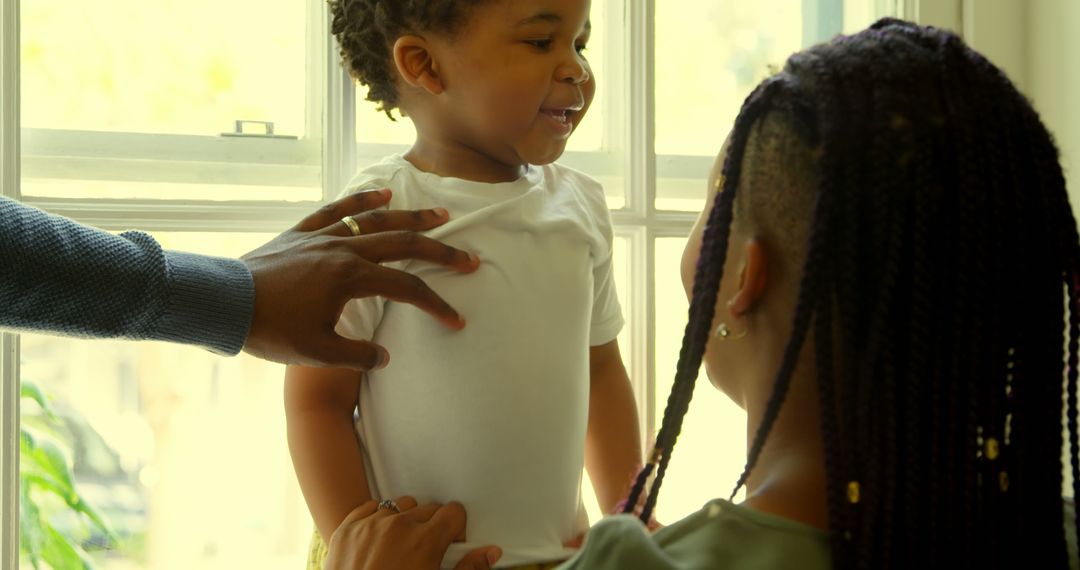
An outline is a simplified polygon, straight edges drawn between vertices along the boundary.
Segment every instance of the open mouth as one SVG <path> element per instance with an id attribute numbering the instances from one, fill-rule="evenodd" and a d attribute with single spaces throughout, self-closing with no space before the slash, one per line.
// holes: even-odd
<path id="1" fill-rule="evenodd" d="M 542 113 L 550 117 L 554 120 L 565 125 L 570 125 L 572 116 L 578 111 L 570 109 L 543 109 Z"/>
<path id="2" fill-rule="evenodd" d="M 545 108 L 541 110 L 541 115 L 545 116 L 550 119 L 549 125 L 554 129 L 556 135 L 560 137 L 566 137 L 573 131 L 575 115 L 580 112 L 580 108 Z"/>

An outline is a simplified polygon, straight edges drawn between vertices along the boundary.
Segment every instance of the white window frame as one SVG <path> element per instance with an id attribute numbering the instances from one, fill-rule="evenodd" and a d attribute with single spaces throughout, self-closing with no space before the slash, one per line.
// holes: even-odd
<path id="1" fill-rule="evenodd" d="M 351 109 L 346 109 L 354 88 L 340 70 L 330 34 L 324 1 L 304 0 L 307 7 L 307 37 L 305 132 L 297 138 L 109 132 L 29 128 L 21 131 L 21 174 L 26 176 L 59 179 L 134 181 L 153 183 L 203 183 L 212 179 L 216 185 L 339 187 L 353 161 L 344 159 L 354 151 L 343 131 L 351 131 Z M 321 200 L 289 202 L 252 199 L 225 201 L 169 199 L 64 199 L 29 196 L 22 196 L 25 202 L 86 223 L 115 231 L 135 227 L 156 231 L 278 231 L 312 211 Z M 19 0 L 3 0 L 15 6 Z"/>
<path id="2" fill-rule="evenodd" d="M 343 188 L 357 166 L 403 150 L 402 145 L 356 144 L 354 84 L 341 69 L 322 0 L 308 0 L 309 76 L 313 85 L 308 92 L 307 135 L 297 140 L 76 132 L 39 129 L 26 131 L 23 160 L 20 165 L 19 92 L 19 0 L 0 0 L 0 179 L 3 195 L 20 200 L 20 167 L 54 177 L 124 179 L 129 168 L 139 168 L 138 181 L 203 182 L 212 171 L 215 182 L 274 185 L 309 185 L 321 174 L 324 199 L 332 198 Z M 639 407 L 643 441 L 650 442 L 656 426 L 655 325 L 655 245 L 658 238 L 687 236 L 698 213 L 655 209 L 658 178 L 702 179 L 710 168 L 712 156 L 655 155 L 654 20 L 656 0 L 623 0 L 621 6 L 605 3 L 607 25 L 606 68 L 609 76 L 628 89 L 605 89 L 604 149 L 594 152 L 567 152 L 561 162 L 596 175 L 622 175 L 626 181 L 625 206 L 612 212 L 615 234 L 628 242 L 630 291 L 620 293 L 629 321 L 628 370 Z M 154 232 L 181 231 L 224 232 L 250 231 L 277 232 L 312 211 L 317 202 L 55 199 L 26 196 L 25 202 L 110 231 L 136 227 Z M 18 568 L 18 525 L 19 335 L 5 333 L 0 338 L 0 479 L 3 495 L 0 505 L 0 570 Z M 921 0 L 862 0 L 873 4 L 873 14 L 913 14 L 912 6 Z M 822 6 L 843 7 L 843 0 L 803 0 L 804 13 L 818 13 Z M 810 18 L 803 30 L 824 29 L 831 24 Z"/>
<path id="3" fill-rule="evenodd" d="M 19 398 L 18 335 L 0 332 L 0 569 L 13 570 L 18 567 L 19 555 L 18 537 L 19 505 Z M 17 0 L 3 0 L 0 4 L 0 195 L 17 199 L 20 178 L 19 165 L 19 81 L 19 6 Z"/>

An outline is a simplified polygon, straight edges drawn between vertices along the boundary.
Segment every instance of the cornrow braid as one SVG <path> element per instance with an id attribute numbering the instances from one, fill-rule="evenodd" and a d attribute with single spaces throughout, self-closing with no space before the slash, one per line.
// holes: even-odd
<path id="1" fill-rule="evenodd" d="M 717 203 L 724 203 L 726 207 L 713 209 L 706 224 L 701 255 L 697 266 L 683 346 L 680 352 L 675 379 L 665 410 L 664 418 L 648 462 L 636 478 L 623 511 L 630 514 L 641 500 L 645 485 L 654 469 L 659 468 L 640 517 L 645 522 L 651 516 L 673 447 L 681 429 L 682 421 L 690 402 L 705 346 L 709 337 L 714 307 L 725 258 L 736 190 L 729 182 L 731 176 L 737 181 L 742 162 L 741 155 L 749 129 L 743 129 L 743 141 L 733 141 L 732 148 L 737 146 L 741 149 L 728 154 L 723 169 L 724 187 L 718 196 Z M 761 84 L 745 101 L 737 123 L 751 124 L 765 108 L 771 95 L 781 86 L 778 80 Z"/>
<path id="2" fill-rule="evenodd" d="M 972 190 L 985 184 L 978 158 L 984 150 L 973 124 L 978 116 L 968 60 L 962 43 L 955 35 L 941 37 L 936 53 L 941 61 L 939 69 L 942 77 L 954 77 L 961 80 L 944 82 L 941 95 L 954 144 L 950 152 L 956 157 L 955 178 L 958 190 L 956 206 L 958 228 L 962 231 L 957 254 L 965 259 L 956 269 L 958 289 L 966 292 L 962 303 L 954 310 L 960 323 L 970 323 L 969 331 L 954 349 L 957 357 L 944 404 L 944 410 L 956 410 L 955 414 L 947 414 L 939 453 L 943 453 L 940 463 L 946 476 L 936 483 L 944 486 L 934 495 L 954 507 L 942 515 L 946 518 L 938 523 L 941 527 L 955 530 L 966 551 L 973 525 L 959 524 L 957 520 L 979 522 L 974 511 L 978 485 L 967 485 L 966 481 L 978 481 L 980 466 L 969 458 L 979 454 L 985 443 L 997 438 L 992 422 L 985 421 L 985 405 L 976 386 L 987 370 L 985 358 L 967 358 L 971 354 L 981 350 L 992 353 L 987 334 L 986 312 L 977 308 L 987 306 L 990 298 L 988 275 L 985 241 L 987 227 L 978 221 L 987 217 L 987 195 Z M 937 531 L 930 531 L 924 539 L 933 553 L 944 557 L 942 539 Z M 950 495 L 949 489 L 960 490 Z"/>
<path id="3" fill-rule="evenodd" d="M 819 400 L 823 438 L 835 449 L 838 445 L 838 416 L 835 403 L 837 395 L 835 390 L 834 377 L 833 315 L 835 303 L 835 294 L 832 290 L 836 283 L 831 283 L 829 289 L 819 292 L 818 299 L 819 305 L 816 309 L 814 319 L 814 338 L 815 360 L 817 367 L 816 373 L 820 383 Z M 838 529 L 849 528 L 849 522 L 844 518 L 848 513 L 842 507 L 844 491 L 838 482 L 830 480 L 826 485 L 826 493 L 831 519 L 835 516 L 836 520 L 830 522 L 830 528 L 838 530 L 829 534 L 834 552 L 843 552 L 842 543 L 850 538 Z M 835 453 L 826 455 L 825 460 L 827 473 L 836 473 L 843 472 L 843 466 L 837 462 L 843 454 Z M 744 483 L 757 458 L 752 454 L 740 479 L 740 483 Z M 823 273 L 828 274 L 829 258 L 821 258 L 821 269 Z M 760 431 L 755 437 L 755 445 L 760 439 L 763 443 L 768 433 Z"/>
<path id="4" fill-rule="evenodd" d="M 796 309 L 793 317 L 792 336 L 784 352 L 774 384 L 774 389 L 748 453 L 747 463 L 730 495 L 731 499 L 746 482 L 758 458 L 786 395 L 789 382 L 811 322 L 813 315 L 814 300 L 822 287 L 820 274 L 817 273 L 822 261 L 820 257 L 827 236 L 825 224 L 820 223 L 827 210 L 827 193 L 819 194 L 814 217 L 814 229 L 802 273 L 802 284 L 800 288 Z M 822 187 L 827 187 L 834 169 L 823 168 Z"/>
<path id="5" fill-rule="evenodd" d="M 815 165 L 819 173 L 817 199 L 828 194 L 832 209 L 825 212 L 835 219 L 826 226 L 831 237 L 816 260 L 805 259 L 800 292 L 816 279 L 822 291 L 805 298 L 800 294 L 796 311 L 819 298 L 814 324 L 815 354 L 822 436 L 824 441 L 826 476 L 824 493 L 829 517 L 830 539 L 834 552 L 846 558 L 835 562 L 838 567 L 849 566 L 852 553 L 843 548 L 851 539 L 855 521 L 862 513 L 848 499 L 848 492 L 862 492 L 848 487 L 859 478 L 857 470 L 864 468 L 853 460 L 875 435 L 876 430 L 857 430 L 858 419 L 855 414 L 841 414 L 840 410 L 854 409 L 869 414 L 870 409 L 858 405 L 866 391 L 858 384 L 849 384 L 847 378 L 863 364 L 858 359 L 861 349 L 835 355 L 833 334 L 839 334 L 839 346 L 858 345 L 871 341 L 857 318 L 860 292 L 854 287 L 856 281 L 847 277 L 870 252 L 859 241 L 859 232 L 877 229 L 885 232 L 885 227 L 863 227 L 859 214 L 868 197 L 849 191 L 865 184 L 862 167 L 855 161 L 833 160 L 852 152 L 849 141 L 862 140 L 871 123 L 821 118 L 843 115 L 839 108 L 873 116 L 874 97 L 851 93 L 839 88 L 843 83 L 842 72 L 814 53 L 805 52 L 791 57 L 789 67 L 813 70 L 813 93 L 801 96 L 814 102 L 813 119 L 821 133 L 820 147 L 812 140 L 804 141 L 807 146 L 820 149 L 821 156 Z M 737 485 L 746 482 L 769 433 L 759 429 L 752 446 L 746 468 Z M 810 241 L 825 228 L 820 214 L 814 214 Z M 833 264 L 834 258 L 850 260 L 851 266 Z M 780 369 L 789 382 L 795 370 Z M 761 426 L 771 425 L 775 418 L 765 417 Z M 792 338 L 789 348 L 804 341 Z M 831 365 L 839 355 L 839 369 Z M 767 210 L 766 204 L 751 207 Z M 871 152 L 871 165 L 878 155 Z M 816 266 L 817 277 L 812 277 L 812 268 Z M 840 318 L 834 323 L 833 314 Z"/>
<path id="6" fill-rule="evenodd" d="M 470 8 L 491 0 L 328 0 L 331 17 L 331 32 L 337 40 L 343 65 L 352 77 L 369 88 L 367 100 L 377 103 L 379 109 L 393 119 L 391 111 L 399 106 L 399 95 L 396 85 L 396 71 L 392 62 L 392 47 L 397 38 L 405 34 L 432 32 L 450 34 L 457 32 L 467 16 Z"/>
<path id="7" fill-rule="evenodd" d="M 867 182 L 855 164 L 837 159 L 853 152 L 851 141 L 860 140 L 868 125 L 857 122 L 820 119 L 840 115 L 833 109 L 854 108 L 868 114 L 875 101 L 873 96 L 853 96 L 837 87 L 843 83 L 840 71 L 835 71 L 820 56 L 792 57 L 791 66 L 809 68 L 820 79 L 817 83 L 818 101 L 816 111 L 822 134 L 822 157 L 818 165 L 820 172 L 818 199 L 828 194 L 836 208 L 835 216 L 839 216 L 846 223 L 834 223 L 830 231 L 838 234 L 829 245 L 829 249 L 840 248 L 844 253 L 839 259 L 847 259 L 851 265 L 841 267 L 826 255 L 813 262 L 807 257 L 802 288 L 806 287 L 812 262 L 822 266 L 822 273 L 848 302 L 839 310 L 849 335 L 844 342 L 859 344 L 874 341 L 872 332 L 858 321 L 858 307 L 863 303 L 851 277 L 869 254 L 858 239 L 860 231 L 887 231 L 884 225 L 864 227 L 858 214 L 867 198 L 849 190 Z M 847 485 L 858 477 L 854 456 L 868 445 L 869 431 L 859 431 L 859 414 L 840 414 L 836 408 L 836 394 L 842 392 L 846 407 L 854 405 L 856 410 L 865 410 L 857 404 L 865 397 L 865 390 L 857 384 L 849 385 L 845 378 L 864 364 L 856 357 L 862 350 L 848 351 L 844 370 L 837 377 L 819 375 L 817 380 L 821 405 L 821 427 L 825 448 L 826 483 L 825 494 L 829 517 L 830 540 L 839 567 L 851 566 L 853 557 L 862 553 L 844 548 L 851 541 L 854 521 L 860 515 L 847 498 Z M 825 322 L 819 322 L 814 342 L 826 345 L 831 353 L 834 349 L 832 331 L 826 331 Z M 754 446 L 763 447 L 766 433 L 760 433 Z M 814 232 L 820 232 L 822 221 L 815 216 Z M 834 300 L 830 303 L 819 309 L 832 313 Z M 824 358 L 824 347 L 816 347 L 817 358 Z M 742 480 L 747 478 L 753 463 L 749 461 Z M 818 321 L 832 322 L 826 315 L 819 314 Z M 854 444 L 848 442 L 841 434 L 851 434 Z M 891 296 L 891 289 L 884 289 L 882 295 Z M 801 298 L 797 307 L 809 302 Z M 843 278 L 833 275 L 842 271 Z M 862 485 L 869 483 L 863 478 Z"/>
<path id="8" fill-rule="evenodd" d="M 1068 320 L 1068 338 L 1065 395 L 1070 461 L 1074 497 L 1080 497 L 1080 452 L 1077 443 L 1077 368 L 1080 319 L 1080 239 L 1066 194 L 1051 194 L 1044 197 L 1044 210 L 1047 217 L 1058 217 L 1058 223 L 1046 225 L 1050 235 L 1040 236 L 1058 252 L 1061 288 L 1066 292 Z M 1043 128 L 1034 110 L 1025 101 L 1013 102 L 1025 128 L 1020 147 L 1030 152 L 1037 167 L 1033 170 L 1034 183 L 1056 188 L 1065 186 L 1064 176 L 1058 164 L 1058 155 L 1051 136 Z M 1061 428 L 1047 423 L 1049 446 L 1061 442 Z M 1046 340 L 1052 348 L 1059 349 L 1062 345 L 1059 335 L 1051 335 Z M 1075 535 L 1080 537 L 1080 521 L 1072 521 Z M 1049 480 L 1044 484 L 1061 485 L 1060 476 Z M 1015 408 L 1018 387 L 1014 387 L 1011 402 Z M 1048 291 L 1048 304 L 1055 296 Z M 1014 412 L 1013 425 L 1017 421 Z M 1046 386 L 1048 392 L 1054 387 Z"/>
<path id="9" fill-rule="evenodd" d="M 931 250 L 942 237 L 939 224 L 933 218 L 940 202 L 944 201 L 945 187 L 955 187 L 956 181 L 937 181 L 928 161 L 915 160 L 911 162 L 913 180 L 925 185 L 925 191 L 916 193 L 912 197 L 910 284 L 905 286 L 910 290 L 911 311 L 908 320 L 900 325 L 910 329 L 909 376 L 923 379 L 931 385 L 944 385 L 951 382 L 945 362 L 951 350 L 950 339 L 935 338 L 933 322 L 948 327 L 953 314 L 946 304 L 952 300 L 930 296 L 934 280 L 952 280 L 952 275 L 933 271 Z M 932 398 L 917 422 L 904 421 L 904 430 L 898 432 L 897 413 L 892 405 L 886 408 L 884 415 L 888 420 L 886 432 L 875 443 L 877 450 L 895 441 L 903 434 L 907 450 L 918 450 L 925 441 L 924 462 L 910 462 L 903 478 L 905 496 L 915 497 L 924 492 L 927 502 L 940 501 L 950 488 L 934 474 L 943 472 L 951 456 L 940 438 L 925 435 L 942 433 L 948 417 L 942 412 L 946 407 L 940 398 Z M 870 452 L 873 457 L 881 457 L 887 464 L 880 473 L 886 480 L 882 492 L 869 494 L 874 502 L 883 503 L 884 517 L 892 518 L 893 502 L 883 499 L 896 493 L 899 465 L 904 459 L 895 455 Z M 885 393 L 891 393 L 902 399 L 905 407 L 902 418 L 922 407 L 920 387 L 888 373 L 891 383 L 883 387 Z M 930 155 L 939 156 L 947 152 L 947 134 L 939 130 L 930 134 L 925 141 L 909 140 L 905 145 L 926 144 Z M 917 520 L 920 515 L 917 501 L 910 501 L 904 511 L 906 521 Z M 923 526 L 927 535 L 933 537 L 939 530 L 939 520 L 927 520 Z M 880 532 L 881 551 L 888 552 L 891 544 L 890 532 Z M 928 468 L 926 473 L 918 473 L 919 468 Z M 885 342 L 882 348 L 889 349 L 891 343 Z M 892 560 L 883 560 L 889 566 Z"/>
<path id="10" fill-rule="evenodd" d="M 791 331 L 736 491 L 748 481 L 782 408 L 811 326 L 826 475 L 825 494 L 834 568 L 921 568 L 960 564 L 1009 569 L 1028 560 L 1033 550 L 1044 554 L 1046 568 L 1068 568 L 1064 508 L 1060 494 L 1063 466 L 1073 474 L 1073 494 L 1080 494 L 1080 241 L 1054 142 L 1033 109 L 1002 72 L 949 32 L 886 18 L 860 34 L 843 36 L 792 56 L 778 75 L 766 81 L 748 97 L 733 128 L 722 171 L 724 186 L 708 217 L 693 287 L 690 314 L 676 375 L 651 460 L 634 485 L 628 505 L 636 505 L 654 468 L 657 472 L 641 518 L 648 521 L 686 412 L 709 332 L 736 207 L 745 204 L 767 232 L 781 214 L 761 183 L 742 183 L 748 172 L 796 168 L 788 177 L 803 181 L 785 192 L 805 194 L 807 229 L 785 246 L 803 251 Z M 747 153 L 747 146 L 769 144 L 765 137 L 790 138 L 816 156 L 803 170 L 792 166 L 789 145 L 779 144 L 774 152 Z M 754 129 L 775 114 L 783 128 L 778 132 Z M 1065 463 L 1059 450 L 1066 441 L 1070 457 Z"/>

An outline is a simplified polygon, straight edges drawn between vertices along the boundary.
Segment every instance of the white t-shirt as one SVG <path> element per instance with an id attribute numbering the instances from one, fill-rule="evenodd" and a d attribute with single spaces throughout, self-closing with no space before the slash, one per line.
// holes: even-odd
<path id="1" fill-rule="evenodd" d="M 422 502 L 460 500 L 468 514 L 467 543 L 452 545 L 442 565 L 451 568 L 470 548 L 494 543 L 505 550 L 500 567 L 554 560 L 571 555 L 561 544 L 584 531 L 587 523 L 581 501 L 581 480 L 589 397 L 589 348 L 613 341 L 624 324 L 612 276 L 612 229 L 602 187 L 588 176 L 560 165 L 530 166 L 526 175 L 513 182 L 490 184 L 438 176 L 420 171 L 399 155 L 364 170 L 350 183 L 348 192 L 386 187 L 393 189 L 392 209 L 446 208 L 451 220 L 426 235 L 481 257 L 478 271 L 464 275 L 431 263 L 416 261 L 388 264 L 419 276 L 466 319 L 466 329 L 453 331 L 411 305 L 373 297 L 348 304 L 337 327 L 341 334 L 356 339 L 372 338 L 391 352 L 390 366 L 367 375 L 361 386 L 357 427 L 373 498 L 386 499 L 408 494 Z"/>

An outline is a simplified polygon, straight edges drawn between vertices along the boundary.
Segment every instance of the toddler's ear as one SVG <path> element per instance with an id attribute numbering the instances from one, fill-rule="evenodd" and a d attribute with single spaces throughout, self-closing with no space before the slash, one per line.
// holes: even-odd
<path id="1" fill-rule="evenodd" d="M 399 75 L 406 84 L 413 87 L 422 89 L 433 95 L 437 95 L 443 92 L 444 88 L 427 42 L 424 38 L 414 35 L 403 35 L 396 40 L 393 47 L 393 56 L 395 65 Z"/>

